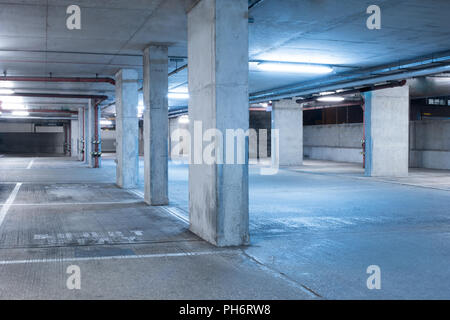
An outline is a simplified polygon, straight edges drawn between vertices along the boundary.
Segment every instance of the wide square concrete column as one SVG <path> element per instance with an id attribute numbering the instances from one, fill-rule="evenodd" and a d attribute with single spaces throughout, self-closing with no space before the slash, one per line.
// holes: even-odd
<path id="1" fill-rule="evenodd" d="M 122 69 L 115 75 L 116 81 L 116 157 L 117 161 L 116 172 L 116 182 L 119 187 L 127 189 L 136 188 L 138 184 L 139 176 L 139 127 L 138 112 L 137 108 L 138 104 L 138 75 L 137 71 L 130 69 Z"/>
<path id="2" fill-rule="evenodd" d="M 365 176 L 374 176 L 400 177 L 408 175 L 409 157 L 409 86 L 405 86 L 380 90 L 365 93 L 365 128 L 366 150 L 366 159 Z"/>
<path id="3" fill-rule="evenodd" d="M 88 163 L 89 167 L 94 168 L 101 168 L 101 157 L 98 155 L 101 154 L 101 145 L 100 112 L 100 108 L 94 99 L 90 99 L 87 111 L 88 115 L 88 132 L 89 140 L 86 140 L 86 144 L 89 152 L 86 154 L 88 159 Z"/>
<path id="4" fill-rule="evenodd" d="M 144 170 L 145 184 L 144 197 L 147 204 L 156 206 L 161 205 L 167 205 L 169 201 L 168 198 L 168 47 L 160 45 L 151 45 L 144 50 L 144 83 L 143 87 L 145 111 L 144 112 Z"/>
<path id="5" fill-rule="evenodd" d="M 273 102 L 272 111 L 272 129 L 278 130 L 278 134 L 272 134 L 272 141 L 271 145 L 272 151 L 272 161 L 280 166 L 299 166 L 303 164 L 303 106 L 297 103 L 296 103 L 295 99 L 287 99 Z"/>
<path id="6" fill-rule="evenodd" d="M 218 246 L 231 246 L 247 244 L 249 240 L 248 215 L 248 137 L 246 139 L 242 150 L 234 150 L 245 155 L 244 163 L 219 163 L 217 155 L 222 153 L 224 159 L 231 150 L 226 148 L 228 141 L 224 141 L 221 148 L 217 138 L 221 135 L 225 138 L 227 129 L 233 130 L 240 129 L 247 131 L 249 126 L 248 75 L 248 0 L 200 0 L 188 14 L 188 43 L 189 89 L 190 94 L 189 109 L 191 139 L 194 143 L 191 149 L 191 163 L 189 167 L 189 188 L 190 230 L 204 239 Z M 216 129 L 217 134 L 212 140 L 216 139 L 216 161 L 211 163 L 202 157 L 203 151 L 207 151 L 211 141 L 202 140 L 203 132 Z"/>

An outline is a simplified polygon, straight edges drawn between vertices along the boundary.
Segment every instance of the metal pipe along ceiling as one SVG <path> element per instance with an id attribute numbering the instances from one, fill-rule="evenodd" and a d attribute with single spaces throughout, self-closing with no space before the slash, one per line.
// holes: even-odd
<path id="1" fill-rule="evenodd" d="M 342 79 L 326 80 L 322 82 L 303 84 L 296 87 L 285 88 L 281 88 L 264 92 L 256 93 L 250 97 L 250 102 L 254 103 L 286 98 L 289 98 L 297 96 L 306 96 L 318 93 L 324 91 L 332 91 L 347 88 L 367 86 L 373 85 L 378 83 L 401 80 L 417 77 L 441 73 L 450 72 L 450 65 L 441 66 L 413 71 L 404 72 L 391 75 L 374 77 L 363 79 L 359 79 L 351 81 L 346 81 Z"/>
<path id="2" fill-rule="evenodd" d="M 13 76 L 4 76 L 0 77 L 0 81 L 9 81 L 32 82 L 56 82 L 87 83 L 108 83 L 115 86 L 115 80 L 111 78 L 92 78 L 70 77 L 35 77 Z"/>

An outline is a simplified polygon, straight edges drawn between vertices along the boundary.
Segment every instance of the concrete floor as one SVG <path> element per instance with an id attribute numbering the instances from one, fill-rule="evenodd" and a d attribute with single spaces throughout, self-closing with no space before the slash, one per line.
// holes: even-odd
<path id="1" fill-rule="evenodd" d="M 0 158 L 0 242 L 0 298 L 9 299 L 34 298 L 69 298 L 230 299 L 421 299 L 429 298 L 450 299 L 450 171 L 412 170 L 410 177 L 403 179 L 375 179 L 363 177 L 362 170 L 357 165 L 319 161 L 306 161 L 303 167 L 281 170 L 276 176 L 260 176 L 258 166 L 250 167 L 250 210 L 251 246 L 244 248 L 216 249 L 187 231 L 187 165 L 171 163 L 169 173 L 171 206 L 166 208 L 154 208 L 144 205 L 141 198 L 143 183 L 138 190 L 128 192 L 115 187 L 115 164 L 112 156 L 105 156 L 102 169 L 89 169 L 79 162 L 66 158 L 32 158 L 4 156 Z M 82 289 L 71 291 L 66 288 L 66 268 L 70 265 L 80 265 L 82 274 Z M 370 265 L 381 266 L 382 290 L 368 290 L 366 268 Z"/>

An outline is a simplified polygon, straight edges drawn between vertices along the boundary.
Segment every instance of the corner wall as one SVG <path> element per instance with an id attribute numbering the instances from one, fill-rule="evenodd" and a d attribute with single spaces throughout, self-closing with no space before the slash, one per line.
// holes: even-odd
<path id="1" fill-rule="evenodd" d="M 304 127 L 304 155 L 306 159 L 326 160 L 342 162 L 362 163 L 363 159 L 362 153 L 361 140 L 363 137 L 363 124 L 358 124 L 318 125 Z M 421 120 L 419 121 L 411 121 L 409 125 L 409 139 L 410 145 L 409 162 L 409 166 L 419 168 L 442 169 L 450 170 L 450 120 Z"/>
<path id="2" fill-rule="evenodd" d="M 423 120 L 410 122 L 410 154 L 409 163 L 410 167 L 414 167 L 436 169 L 445 169 L 450 170 L 450 120 Z"/>
<path id="3" fill-rule="evenodd" d="M 361 141 L 363 138 L 363 124 L 340 124 L 338 125 L 324 125 L 304 126 L 304 155 L 305 159 L 329 160 L 331 161 L 361 163 L 363 162 Z"/>

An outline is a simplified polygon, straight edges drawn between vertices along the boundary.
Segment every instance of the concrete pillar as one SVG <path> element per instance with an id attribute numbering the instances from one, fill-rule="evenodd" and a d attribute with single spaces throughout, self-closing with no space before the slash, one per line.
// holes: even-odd
<path id="1" fill-rule="evenodd" d="M 87 155 L 89 167 L 94 168 L 101 168 L 101 157 L 95 155 L 101 153 L 101 142 L 100 113 L 100 108 L 96 104 L 95 100 L 91 99 L 90 98 L 87 112 L 88 114 L 88 132 L 89 140 L 86 140 L 86 144 L 88 145 L 88 151 Z"/>
<path id="2" fill-rule="evenodd" d="M 167 46 L 154 46 L 152 45 L 144 50 L 144 83 L 143 87 L 145 111 L 144 112 L 144 165 L 145 187 L 144 194 L 145 202 L 150 205 L 168 205 L 168 197 L 168 96 L 168 50 Z"/>
<path id="3" fill-rule="evenodd" d="M 248 215 L 248 138 L 241 151 L 245 156 L 245 163 L 237 164 L 228 163 L 222 164 L 218 163 L 208 164 L 203 161 L 202 153 L 211 142 L 202 141 L 202 132 L 208 129 L 217 129 L 225 138 L 227 129 L 235 130 L 240 129 L 247 131 L 249 126 L 248 75 L 248 0 L 200 0 L 188 14 L 188 43 L 189 89 L 190 93 L 189 108 L 191 138 L 194 142 L 191 151 L 191 161 L 189 172 L 190 230 L 204 239 L 218 246 L 230 246 L 247 244 L 249 240 Z M 225 141 L 221 150 L 225 158 L 231 147 L 227 150 Z M 203 129 L 199 129 L 199 123 Z"/>
<path id="4" fill-rule="evenodd" d="M 138 100 L 138 74 L 135 70 L 127 69 L 122 69 L 116 75 L 116 156 L 117 160 L 116 173 L 116 180 L 119 187 L 127 189 L 136 188 L 139 180 L 139 125 L 137 112 Z"/>
<path id="5" fill-rule="evenodd" d="M 71 157 L 78 157 L 78 153 L 79 133 L 79 120 L 71 120 L 71 142 L 70 140 L 71 146 Z"/>
<path id="6" fill-rule="evenodd" d="M 276 129 L 279 130 L 278 135 L 272 135 L 271 151 L 272 161 L 280 166 L 299 166 L 303 164 L 303 106 L 297 103 L 296 103 L 295 99 L 287 99 L 274 102 L 272 108 L 272 129 Z"/>
<path id="7" fill-rule="evenodd" d="M 83 161 L 84 138 L 84 108 L 79 108 L 78 111 L 78 133 L 79 131 L 77 146 L 77 153 L 78 159 L 79 161 Z"/>
<path id="8" fill-rule="evenodd" d="M 88 165 L 91 151 L 91 145 L 90 141 L 93 139 L 90 137 L 89 122 L 89 104 L 84 110 L 84 163 Z"/>
<path id="9" fill-rule="evenodd" d="M 374 176 L 400 177 L 408 175 L 409 143 L 409 87 L 407 86 L 379 90 L 365 93 L 365 128 L 366 150 L 366 161 L 365 176 Z"/>

